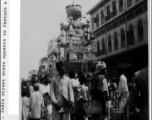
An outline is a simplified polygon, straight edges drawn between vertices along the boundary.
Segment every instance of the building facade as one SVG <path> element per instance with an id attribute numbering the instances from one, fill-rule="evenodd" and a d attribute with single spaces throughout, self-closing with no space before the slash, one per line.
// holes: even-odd
<path id="1" fill-rule="evenodd" d="M 126 68 L 128 71 L 128 77 L 130 82 L 131 82 L 131 78 L 134 72 L 138 70 L 143 68 L 147 63 L 148 65 L 148 19 L 147 4 L 147 0 L 101 0 L 100 2 L 96 4 L 93 8 L 88 11 L 87 14 L 90 14 L 91 20 L 91 29 L 93 32 L 95 36 L 94 45 L 95 43 L 95 59 L 98 60 L 102 60 L 106 62 L 110 77 L 119 77 L 119 72 L 122 68 Z"/>

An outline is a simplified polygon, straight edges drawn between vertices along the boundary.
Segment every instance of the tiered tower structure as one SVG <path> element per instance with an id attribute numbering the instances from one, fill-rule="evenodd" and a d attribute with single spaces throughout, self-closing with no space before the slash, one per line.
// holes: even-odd
<path id="1" fill-rule="evenodd" d="M 82 6 L 77 4 L 74 4 L 74 2 L 70 5 L 66 6 L 66 12 L 69 24 L 65 25 L 63 23 L 59 24 L 61 25 L 61 37 L 65 38 L 64 42 L 62 43 L 65 45 L 63 45 L 65 52 L 65 56 L 64 54 L 66 60 L 75 61 L 81 61 L 85 59 L 88 52 L 88 50 L 86 46 L 87 44 L 84 34 L 85 34 L 85 31 L 89 31 L 89 21 L 88 23 L 82 22 L 82 19 L 85 19 L 85 17 L 82 17 Z"/>

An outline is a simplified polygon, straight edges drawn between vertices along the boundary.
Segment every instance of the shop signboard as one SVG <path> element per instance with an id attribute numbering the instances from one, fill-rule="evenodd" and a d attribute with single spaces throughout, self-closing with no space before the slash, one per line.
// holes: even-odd
<path id="1" fill-rule="evenodd" d="M 73 52 L 79 52 L 84 53 L 88 51 L 87 47 L 79 46 L 73 46 Z"/>

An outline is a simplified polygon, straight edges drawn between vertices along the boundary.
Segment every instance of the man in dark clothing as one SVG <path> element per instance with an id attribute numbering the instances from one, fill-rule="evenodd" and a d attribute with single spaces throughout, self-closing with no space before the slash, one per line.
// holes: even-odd
<path id="1" fill-rule="evenodd" d="M 131 93 L 131 100 L 133 104 L 134 104 L 136 108 L 138 108 L 140 113 L 139 116 L 138 120 L 149 120 L 149 109 L 148 111 L 149 107 L 148 108 L 149 104 L 148 98 L 149 93 L 148 80 L 148 67 L 145 68 L 136 72 L 135 73 L 133 77 L 133 87 Z"/>
<path id="2" fill-rule="evenodd" d="M 101 103 L 101 105 L 102 113 L 94 114 L 92 114 L 92 119 L 95 120 L 100 120 L 106 117 L 107 116 L 106 109 L 106 103 L 108 96 L 108 86 L 106 74 L 107 74 L 106 68 L 106 64 L 105 63 L 100 61 L 96 66 L 96 70 L 89 84 L 89 89 L 88 87 L 89 95 L 89 96 L 93 97 L 91 98 L 91 102 L 92 100 L 96 100 L 96 101 Z"/>

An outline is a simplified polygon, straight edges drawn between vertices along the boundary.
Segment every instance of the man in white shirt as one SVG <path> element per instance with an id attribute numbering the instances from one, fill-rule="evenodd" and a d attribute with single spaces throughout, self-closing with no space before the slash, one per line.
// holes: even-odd
<path id="1" fill-rule="evenodd" d="M 53 105 L 52 114 L 52 119 L 55 120 L 70 120 L 70 114 L 69 107 L 68 103 L 71 103 L 71 106 L 74 101 L 74 97 L 72 87 L 70 80 L 67 76 L 64 75 L 65 72 L 63 63 L 62 62 L 58 62 L 57 64 L 56 62 L 56 67 L 58 72 L 52 80 L 51 83 L 51 100 Z"/>
<path id="2" fill-rule="evenodd" d="M 41 113 L 43 102 L 43 97 L 41 93 L 39 91 L 39 85 L 36 83 L 34 86 L 34 91 L 31 95 L 30 99 L 31 113 L 31 120 L 40 120 L 41 118 Z"/>
<path id="3" fill-rule="evenodd" d="M 129 93 L 127 79 L 127 75 L 126 77 L 127 73 L 126 75 L 127 71 L 127 69 L 123 68 L 119 70 L 122 70 L 120 71 L 120 75 L 118 87 L 119 99 L 119 109 L 122 113 L 121 114 L 121 118 L 122 120 L 127 119 L 127 102 L 129 97 Z"/>

